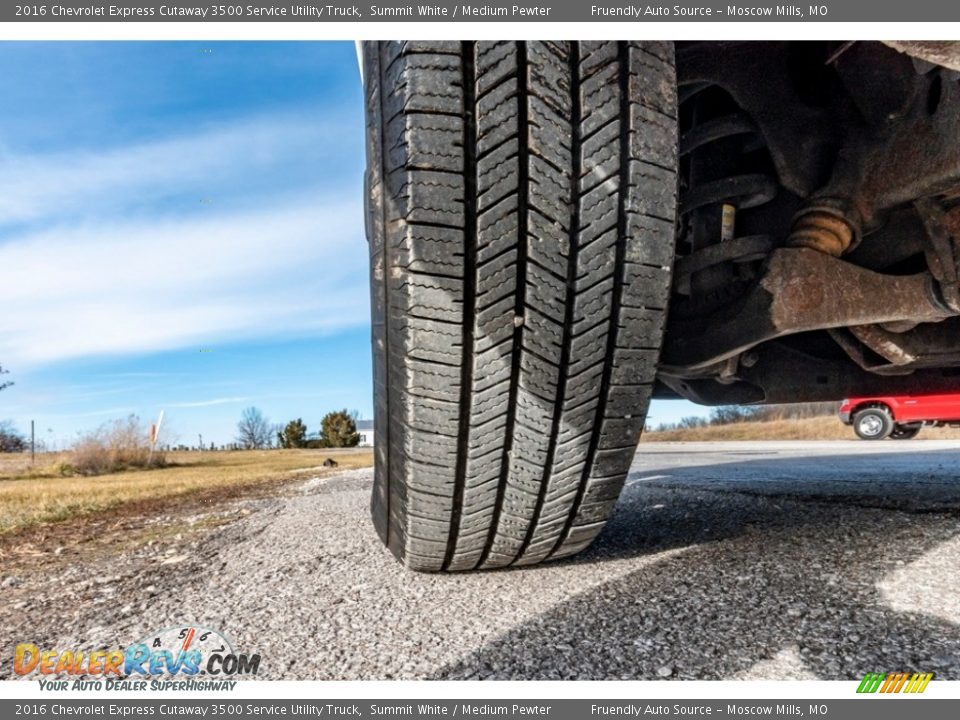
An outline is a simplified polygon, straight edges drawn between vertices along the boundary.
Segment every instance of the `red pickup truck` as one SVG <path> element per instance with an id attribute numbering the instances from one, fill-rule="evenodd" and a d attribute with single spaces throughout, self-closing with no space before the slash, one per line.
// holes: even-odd
<path id="1" fill-rule="evenodd" d="M 960 394 L 850 398 L 843 401 L 839 411 L 840 418 L 846 425 L 852 425 L 858 436 L 863 440 L 900 439 L 913 439 L 924 425 L 939 426 L 960 424 Z"/>

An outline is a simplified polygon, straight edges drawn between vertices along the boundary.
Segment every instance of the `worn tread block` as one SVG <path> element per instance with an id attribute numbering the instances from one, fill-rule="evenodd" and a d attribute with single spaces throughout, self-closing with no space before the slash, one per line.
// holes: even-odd
<path id="1" fill-rule="evenodd" d="M 430 571 L 526 565 L 579 552 L 600 531 L 617 498 L 643 422 L 656 367 L 669 288 L 676 186 L 676 99 L 672 45 L 666 42 L 377 42 L 364 44 L 367 127 L 367 222 L 370 247 L 377 449 L 372 510 L 377 531 L 394 554 L 412 568 Z"/>

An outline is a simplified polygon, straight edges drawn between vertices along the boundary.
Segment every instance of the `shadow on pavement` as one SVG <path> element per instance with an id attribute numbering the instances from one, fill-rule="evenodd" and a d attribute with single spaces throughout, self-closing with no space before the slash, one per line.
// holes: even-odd
<path id="1" fill-rule="evenodd" d="M 810 462 L 792 457 L 748 461 L 716 466 L 643 467 L 632 473 L 613 519 L 592 548 L 567 564 L 608 563 L 649 554 L 651 563 L 613 579 L 575 596 L 529 622 L 506 632 L 459 662 L 436 673 L 437 678 L 724 679 L 749 671 L 767 677 L 859 680 L 865 672 L 930 671 L 941 679 L 960 679 L 960 619 L 948 610 L 959 607 L 960 576 L 950 582 L 943 613 L 930 614 L 929 592 L 943 592 L 943 573 L 930 568 L 907 569 L 926 593 L 925 613 L 892 608 L 877 584 L 959 533 L 960 527 L 960 482 L 957 478 L 957 453 L 942 452 L 898 466 L 889 454 L 819 457 Z M 535 588 L 537 569 L 524 569 Z"/>

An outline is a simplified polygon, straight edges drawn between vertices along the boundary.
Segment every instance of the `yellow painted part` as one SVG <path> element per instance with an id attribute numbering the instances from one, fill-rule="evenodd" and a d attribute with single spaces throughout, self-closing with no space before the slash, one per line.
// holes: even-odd
<path id="1" fill-rule="evenodd" d="M 735 228 L 736 206 L 729 204 L 723 204 L 721 216 L 721 241 L 726 242 L 734 239 Z"/>

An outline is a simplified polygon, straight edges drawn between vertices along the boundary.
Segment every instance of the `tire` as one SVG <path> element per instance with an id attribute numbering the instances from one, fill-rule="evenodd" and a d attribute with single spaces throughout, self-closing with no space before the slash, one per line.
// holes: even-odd
<path id="1" fill-rule="evenodd" d="M 863 409 L 855 414 L 853 422 L 854 429 L 859 438 L 865 440 L 882 440 L 890 436 L 894 429 L 894 422 L 889 412 L 884 408 L 874 408 Z"/>
<path id="2" fill-rule="evenodd" d="M 368 141 L 367 222 L 371 259 L 376 448 L 372 514 L 378 535 L 400 561 L 419 571 L 454 571 L 528 564 L 578 553 L 598 534 L 616 502 L 643 426 L 663 334 L 673 255 L 676 194 L 676 86 L 671 43 L 377 42 L 363 46 Z"/>
<path id="3" fill-rule="evenodd" d="M 898 424 L 894 426 L 894 427 L 889 437 L 894 440 L 909 440 L 915 438 L 921 430 L 922 426 L 921 424 L 902 425 Z"/>

